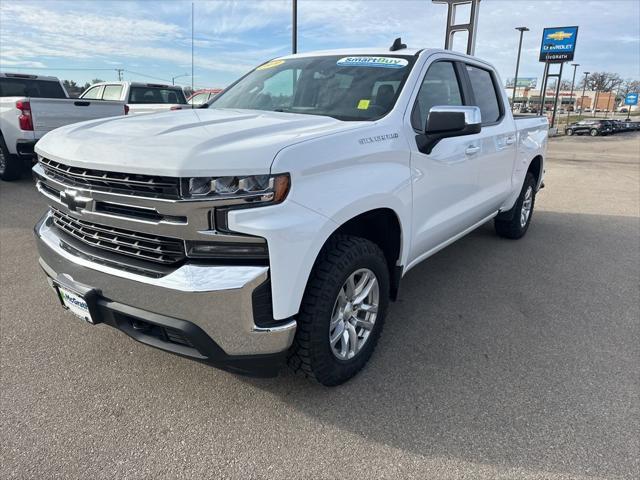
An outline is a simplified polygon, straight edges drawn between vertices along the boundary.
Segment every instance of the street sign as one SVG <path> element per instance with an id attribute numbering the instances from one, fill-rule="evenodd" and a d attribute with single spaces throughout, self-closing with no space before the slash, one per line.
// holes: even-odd
<path id="1" fill-rule="evenodd" d="M 517 88 L 536 88 L 537 84 L 537 77 L 518 77 L 517 82 Z M 514 78 L 508 78 L 506 82 L 506 88 L 514 88 Z"/>
<path id="2" fill-rule="evenodd" d="M 625 98 L 625 105 L 637 105 L 638 103 L 638 93 L 628 93 Z"/>
<path id="3" fill-rule="evenodd" d="M 561 27 L 545 28 L 543 31 L 539 60 L 540 62 L 557 63 L 572 61 L 574 59 L 574 55 L 578 30 L 578 26 L 572 26 L 568 27 Z"/>

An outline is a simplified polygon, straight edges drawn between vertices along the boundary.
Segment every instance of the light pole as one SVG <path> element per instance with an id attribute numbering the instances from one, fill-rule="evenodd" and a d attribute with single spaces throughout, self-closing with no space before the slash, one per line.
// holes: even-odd
<path id="1" fill-rule="evenodd" d="M 177 75 L 173 77 L 172 78 L 172 85 L 175 85 L 175 79 L 183 77 L 191 76 L 190 75 L 186 73 L 184 74 Z"/>
<path id="2" fill-rule="evenodd" d="M 511 107 L 513 112 L 515 104 L 515 99 L 517 87 L 518 75 L 522 44 L 523 38 L 523 33 L 530 30 L 526 27 L 516 27 L 515 29 L 520 32 L 519 44 L 517 58 L 516 68 L 515 73 L 513 90 Z"/>
<path id="3" fill-rule="evenodd" d="M 574 67 L 570 96 L 570 103 L 571 101 L 574 106 L 573 101 L 573 97 L 575 82 L 575 80 L 577 68 L 581 64 L 574 63 L 570 65 Z M 567 120 L 569 117 L 569 113 L 568 111 Z M 567 122 L 568 124 L 568 119 Z"/>
<path id="4" fill-rule="evenodd" d="M 588 76 L 591 73 L 587 71 L 588 72 L 584 72 L 585 78 L 584 78 L 582 95 L 580 101 L 580 116 L 579 118 L 581 119 L 583 114 L 584 108 L 584 99 Z"/>
<path id="5" fill-rule="evenodd" d="M 297 0 L 292 0 L 292 53 L 295 54 L 297 53 Z"/>

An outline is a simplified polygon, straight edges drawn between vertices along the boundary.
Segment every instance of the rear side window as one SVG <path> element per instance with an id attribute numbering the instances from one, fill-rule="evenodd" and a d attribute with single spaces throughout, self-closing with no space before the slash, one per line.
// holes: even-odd
<path id="1" fill-rule="evenodd" d="M 463 105 L 463 100 L 459 83 L 453 64 L 450 62 L 441 61 L 435 63 L 430 66 L 421 85 L 412 114 L 412 125 L 416 130 L 423 131 L 430 109 L 435 106 L 459 106 Z"/>
<path id="2" fill-rule="evenodd" d="M 177 89 L 173 89 L 153 87 L 140 87 L 131 87 L 129 98 L 129 103 L 134 104 L 187 104 L 186 100 L 182 91 Z"/>
<path id="3" fill-rule="evenodd" d="M 64 91 L 59 82 L 34 79 L 10 78 L 2 77 L 0 80 L 0 96 L 26 96 L 38 98 L 66 98 Z"/>
<path id="4" fill-rule="evenodd" d="M 102 97 L 103 100 L 120 100 L 122 92 L 122 85 L 106 85 Z"/>
<path id="5" fill-rule="evenodd" d="M 189 101 L 192 105 L 200 105 L 207 101 L 208 101 L 209 94 L 207 93 L 201 93 L 193 96 Z"/>
<path id="6" fill-rule="evenodd" d="M 468 64 L 466 67 L 477 106 L 481 109 L 482 125 L 494 123 L 500 119 L 501 115 L 500 105 L 492 75 L 489 71 Z"/>
<path id="7" fill-rule="evenodd" d="M 89 88 L 81 97 L 81 98 L 86 99 L 99 99 L 101 98 L 101 94 L 103 87 L 101 86 L 94 86 L 96 87 Z"/>

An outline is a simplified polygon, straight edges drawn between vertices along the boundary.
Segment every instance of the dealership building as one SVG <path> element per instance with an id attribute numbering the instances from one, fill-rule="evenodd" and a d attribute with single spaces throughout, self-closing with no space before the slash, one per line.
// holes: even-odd
<path id="1" fill-rule="evenodd" d="M 586 110 L 591 110 L 608 111 L 617 110 L 621 107 L 626 107 L 618 95 L 619 100 L 616 104 L 616 93 L 612 92 L 588 91 L 588 90 L 583 93 L 581 89 L 577 88 L 573 90 L 573 94 L 570 90 L 560 90 L 558 100 L 558 109 L 575 110 L 583 108 Z M 540 104 L 540 90 L 527 86 L 517 86 L 514 104 L 516 107 L 537 108 Z M 545 108 L 552 109 L 555 95 L 555 89 L 547 89 L 545 97 Z M 509 100 L 512 100 L 513 90 L 513 86 L 505 87 Z M 632 111 L 638 110 L 638 106 L 633 106 Z"/>

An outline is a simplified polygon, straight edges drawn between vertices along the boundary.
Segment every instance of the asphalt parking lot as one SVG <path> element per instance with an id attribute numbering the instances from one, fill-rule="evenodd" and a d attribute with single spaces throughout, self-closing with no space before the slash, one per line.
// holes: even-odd
<path id="1" fill-rule="evenodd" d="M 601 138 L 576 137 L 551 139 L 545 188 L 538 197 L 532 225 L 525 239 L 515 242 L 497 238 L 489 223 L 412 270 L 403 282 L 400 301 L 392 305 L 382 339 L 371 362 L 357 378 L 336 389 L 321 388 L 285 371 L 276 379 L 255 379 L 240 377 L 147 347 L 106 326 L 90 327 L 62 311 L 39 269 L 31 229 L 45 208 L 29 179 L 0 185 L 1 411 L 0 478 L 159 479 L 163 478 L 314 479 L 334 478 L 369 479 L 545 478 L 638 478 L 640 474 L 640 334 L 640 132 Z"/>

